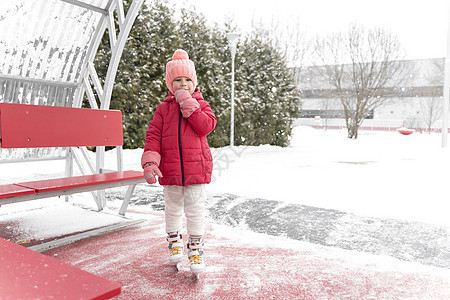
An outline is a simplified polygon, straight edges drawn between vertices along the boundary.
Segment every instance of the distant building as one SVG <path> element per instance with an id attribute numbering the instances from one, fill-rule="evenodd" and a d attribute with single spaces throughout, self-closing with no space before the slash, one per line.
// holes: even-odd
<path id="1" fill-rule="evenodd" d="M 372 126 L 399 127 L 404 123 L 409 127 L 427 130 L 430 125 L 437 129 L 441 127 L 441 109 L 443 94 L 444 58 L 435 58 L 431 59 L 409 60 L 402 61 L 408 69 L 410 74 L 404 86 L 387 86 L 383 93 L 388 100 L 381 106 L 377 108 L 368 115 L 362 126 Z M 295 70 L 297 83 L 302 95 L 302 106 L 301 123 L 322 126 L 329 126 L 336 124 L 344 125 L 344 112 L 337 91 L 321 74 L 321 66 L 310 66 Z"/>

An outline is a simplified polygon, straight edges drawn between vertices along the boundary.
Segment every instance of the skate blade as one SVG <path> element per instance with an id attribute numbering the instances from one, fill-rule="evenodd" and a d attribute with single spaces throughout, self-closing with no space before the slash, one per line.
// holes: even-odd
<path id="1" fill-rule="evenodd" d="M 177 271 L 180 271 L 181 269 L 181 262 L 177 262 L 179 263 L 174 263 L 174 265 Z"/>
<path id="2" fill-rule="evenodd" d="M 201 276 L 201 274 L 206 270 L 204 269 L 201 269 L 197 270 L 191 270 L 192 272 L 195 276 L 197 280 L 199 280 Z"/>
<path id="3" fill-rule="evenodd" d="M 175 267 L 177 271 L 180 271 L 181 269 L 181 262 L 170 262 L 170 266 L 171 265 Z"/>
<path id="4" fill-rule="evenodd" d="M 201 279 L 202 275 L 201 276 L 202 272 L 192 272 L 192 273 L 194 276 L 194 280 L 199 281 Z"/>

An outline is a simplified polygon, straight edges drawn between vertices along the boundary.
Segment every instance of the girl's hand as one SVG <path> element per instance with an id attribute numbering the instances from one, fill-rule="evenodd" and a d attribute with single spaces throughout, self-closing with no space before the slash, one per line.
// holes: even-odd
<path id="1" fill-rule="evenodd" d="M 163 176 L 156 163 L 148 163 L 144 168 L 144 177 L 149 184 L 153 184 L 156 183 L 156 175 L 160 177 L 164 177 Z"/>
<path id="2" fill-rule="evenodd" d="M 180 106 L 184 103 L 184 101 L 188 100 L 192 98 L 188 91 L 183 89 L 180 89 L 175 92 L 175 97 L 178 104 L 179 102 Z"/>
<path id="3" fill-rule="evenodd" d="M 192 115 L 193 112 L 200 108 L 200 105 L 196 99 L 192 98 L 188 91 L 184 90 L 185 89 L 180 89 L 175 92 L 175 97 L 178 104 L 179 102 L 181 112 L 182 112 L 183 117 L 188 118 Z"/>

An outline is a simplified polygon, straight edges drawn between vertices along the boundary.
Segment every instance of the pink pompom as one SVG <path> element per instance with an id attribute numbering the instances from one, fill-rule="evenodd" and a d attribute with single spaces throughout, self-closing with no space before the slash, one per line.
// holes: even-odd
<path id="1" fill-rule="evenodd" d="M 172 60 L 176 60 L 189 59 L 189 57 L 186 51 L 179 49 L 177 50 L 176 50 L 172 58 Z"/>

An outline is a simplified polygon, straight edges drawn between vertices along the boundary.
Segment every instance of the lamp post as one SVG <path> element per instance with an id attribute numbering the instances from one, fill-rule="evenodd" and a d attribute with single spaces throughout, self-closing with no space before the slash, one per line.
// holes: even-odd
<path id="1" fill-rule="evenodd" d="M 240 33 L 239 33 L 233 32 L 235 33 L 228 33 L 227 36 L 229 43 L 230 50 L 232 62 L 231 79 L 231 109 L 230 130 L 230 146 L 233 147 L 234 145 L 234 81 L 235 65 L 235 61 L 236 47 L 237 41 L 240 36 Z"/>
<path id="2" fill-rule="evenodd" d="M 448 21 L 447 44 L 447 52 L 445 60 L 444 82 L 443 89 L 444 89 L 443 94 L 443 108 L 442 129 L 442 147 L 447 147 L 448 126 L 449 116 L 448 118 L 449 113 L 450 91 L 450 10 L 448 13 Z"/>

